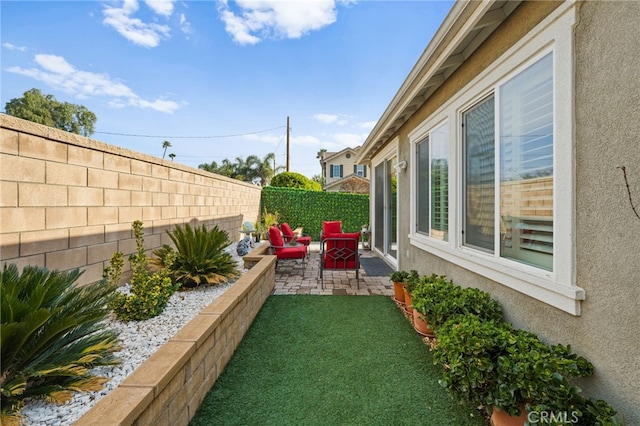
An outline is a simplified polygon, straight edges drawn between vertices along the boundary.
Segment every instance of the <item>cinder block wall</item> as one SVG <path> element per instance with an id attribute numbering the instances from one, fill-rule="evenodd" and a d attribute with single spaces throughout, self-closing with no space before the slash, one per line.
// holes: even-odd
<path id="1" fill-rule="evenodd" d="M 154 157 L 6 115 L 0 113 L 0 263 L 15 263 L 20 270 L 28 264 L 61 270 L 80 268 L 85 271 L 78 284 L 84 284 L 100 280 L 104 269 L 115 250 L 127 255 L 136 251 L 131 228 L 133 221 L 142 219 L 145 229 L 145 247 L 149 251 L 171 241 L 165 231 L 177 224 L 216 226 L 228 232 L 232 242 L 239 239 L 242 222 L 256 220 L 259 213 L 261 191 L 259 187 Z M 125 261 L 125 272 L 130 265 Z"/>

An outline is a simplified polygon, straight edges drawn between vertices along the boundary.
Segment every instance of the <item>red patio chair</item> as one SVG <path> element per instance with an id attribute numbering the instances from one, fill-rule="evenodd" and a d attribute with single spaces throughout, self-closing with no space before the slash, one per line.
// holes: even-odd
<path id="1" fill-rule="evenodd" d="M 297 236 L 292 230 L 289 224 L 283 221 L 280 225 L 283 237 L 285 242 L 289 243 L 293 241 L 304 245 L 309 246 L 311 242 L 311 236 Z"/>
<path id="2" fill-rule="evenodd" d="M 272 253 L 276 255 L 277 260 L 300 259 L 304 260 L 307 256 L 308 247 L 302 244 L 296 245 L 294 246 L 285 244 L 280 230 L 275 226 L 270 226 L 268 234 Z"/>
<path id="3" fill-rule="evenodd" d="M 338 234 L 342 233 L 342 225 L 341 221 L 323 221 L 322 231 L 321 234 L 320 238 L 321 242 L 324 239 L 326 235 L 331 234 Z"/>
<path id="4" fill-rule="evenodd" d="M 320 265 L 321 288 L 324 289 L 324 276 L 326 270 L 355 270 L 358 290 L 359 288 L 359 275 L 360 261 L 358 247 L 360 233 L 332 233 L 325 235 L 321 242 Z"/>

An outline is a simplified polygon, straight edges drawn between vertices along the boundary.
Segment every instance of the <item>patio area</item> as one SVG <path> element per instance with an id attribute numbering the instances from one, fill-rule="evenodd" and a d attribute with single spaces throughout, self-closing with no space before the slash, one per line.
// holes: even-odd
<path id="1" fill-rule="evenodd" d="M 324 274 L 324 289 L 321 288 L 320 269 L 319 242 L 313 242 L 310 246 L 310 258 L 303 263 L 299 260 L 293 260 L 279 261 L 276 270 L 276 281 L 273 295 L 299 294 L 340 295 L 378 295 L 393 296 L 393 283 L 389 281 L 389 275 L 369 275 L 362 265 L 359 272 L 360 280 L 358 289 L 355 271 L 351 270 L 344 271 L 338 270 L 326 270 Z M 379 257 L 371 250 L 360 250 L 360 259 L 375 258 Z"/>

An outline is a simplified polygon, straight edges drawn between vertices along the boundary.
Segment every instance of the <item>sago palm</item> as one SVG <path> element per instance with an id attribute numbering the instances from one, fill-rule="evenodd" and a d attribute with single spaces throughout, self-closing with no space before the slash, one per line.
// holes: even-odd
<path id="1" fill-rule="evenodd" d="M 204 225 L 192 228 L 188 223 L 183 226 L 177 226 L 171 231 L 167 231 L 176 248 L 177 254 L 175 261 L 170 267 L 171 274 L 175 281 L 179 282 L 185 287 L 193 287 L 203 284 L 215 285 L 225 282 L 240 275 L 235 260 L 224 250 L 229 244 L 228 233 L 216 227 L 208 231 Z M 166 245 L 162 249 L 154 251 L 158 258 L 151 261 L 152 266 L 156 268 L 163 266 L 164 253 L 171 249 Z"/>
<path id="2" fill-rule="evenodd" d="M 113 354 L 119 349 L 116 331 L 105 330 L 103 322 L 110 311 L 105 307 L 114 288 L 102 282 L 81 287 L 74 285 L 81 274 L 79 270 L 68 272 L 48 271 L 42 267 L 26 266 L 20 275 L 17 266 L 5 264 L 0 274 L 1 296 L 0 314 L 1 320 L 1 353 L 2 361 L 0 383 L 2 414 L 2 424 L 16 424 L 20 410 L 26 398 L 38 398 L 60 403 L 70 399 L 75 391 L 98 391 L 108 379 L 92 375 L 90 369 L 97 366 L 112 365 L 119 362 Z"/>

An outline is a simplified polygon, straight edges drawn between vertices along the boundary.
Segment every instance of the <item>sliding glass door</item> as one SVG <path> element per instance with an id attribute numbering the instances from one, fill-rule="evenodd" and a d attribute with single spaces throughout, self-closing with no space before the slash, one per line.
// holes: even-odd
<path id="1" fill-rule="evenodd" d="M 374 183 L 373 218 L 374 224 L 373 231 L 374 249 L 394 263 L 397 261 L 397 179 L 395 166 L 398 158 L 394 155 L 390 157 L 382 159 L 380 162 L 374 165 Z"/>

